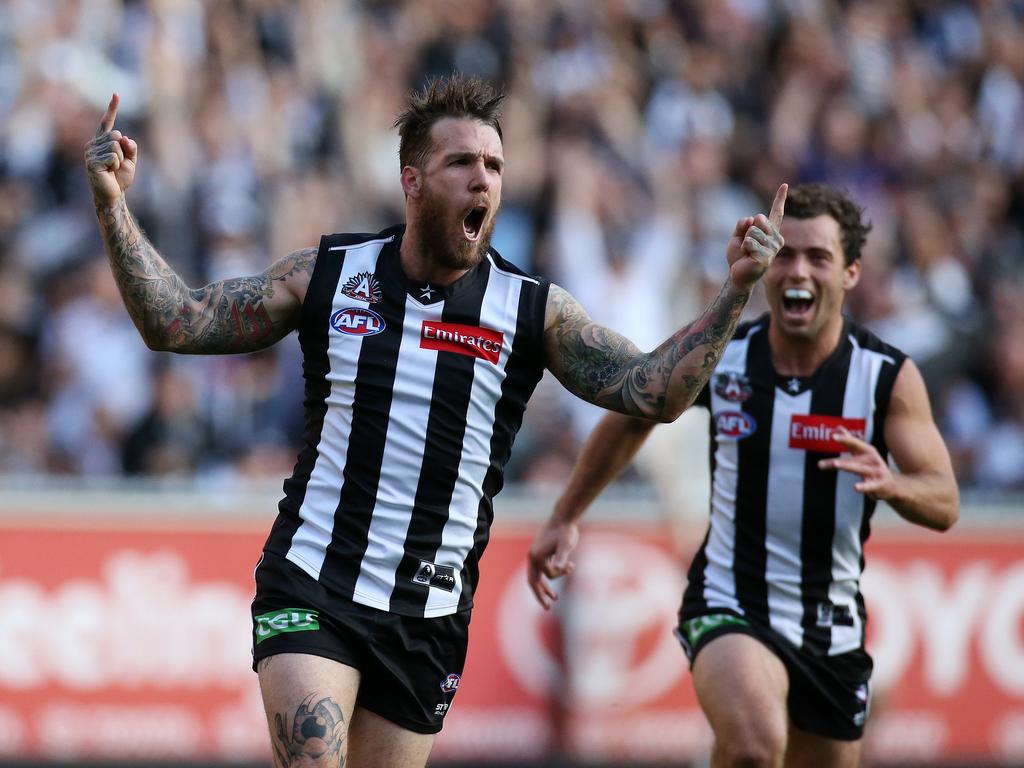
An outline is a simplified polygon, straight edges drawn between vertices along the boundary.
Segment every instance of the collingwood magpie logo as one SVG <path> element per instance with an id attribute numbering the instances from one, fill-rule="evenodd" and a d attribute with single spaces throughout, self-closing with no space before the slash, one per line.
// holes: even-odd
<path id="1" fill-rule="evenodd" d="M 379 283 L 374 274 L 367 272 L 361 272 L 350 278 L 341 289 L 342 294 L 354 299 L 371 303 L 379 303 L 382 299 L 382 291 Z"/>

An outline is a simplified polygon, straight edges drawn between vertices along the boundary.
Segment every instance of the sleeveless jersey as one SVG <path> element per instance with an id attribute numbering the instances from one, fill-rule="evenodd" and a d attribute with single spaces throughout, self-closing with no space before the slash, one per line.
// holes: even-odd
<path id="1" fill-rule="evenodd" d="M 286 558 L 334 593 L 369 606 L 407 616 L 435 617 L 470 608 L 492 517 L 492 497 L 502 488 L 503 472 L 527 402 L 543 372 L 542 333 L 549 282 L 524 275 L 493 251 L 450 287 L 408 281 L 398 261 L 403 226 L 372 235 L 324 235 L 302 309 L 299 331 L 305 381 L 305 440 L 264 550 Z"/>
<path id="2" fill-rule="evenodd" d="M 865 608 L 858 585 L 864 563 L 863 550 L 876 502 L 852 488 L 861 478 L 853 473 L 818 469 L 819 459 L 836 456 L 843 448 L 832 440 L 832 432 L 840 425 L 876 447 L 884 459 L 887 455 L 883 427 L 894 382 L 906 355 L 846 319 L 838 347 L 809 379 L 779 376 L 772 365 L 768 339 L 768 315 L 739 327 L 697 402 L 710 410 L 712 488 L 709 530 L 690 567 L 681 616 L 685 620 L 727 608 L 783 635 L 794 645 L 816 655 L 836 655 L 864 646 Z"/>

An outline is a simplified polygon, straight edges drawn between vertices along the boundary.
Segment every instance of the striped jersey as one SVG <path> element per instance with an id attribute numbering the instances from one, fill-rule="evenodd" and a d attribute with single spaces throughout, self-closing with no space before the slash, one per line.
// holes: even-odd
<path id="1" fill-rule="evenodd" d="M 772 365 L 768 337 L 768 314 L 739 327 L 697 402 L 710 410 L 712 490 L 709 530 L 691 565 L 681 615 L 683 621 L 725 609 L 778 632 L 795 645 L 815 655 L 836 655 L 864 646 L 865 610 L 858 584 L 864 563 L 863 550 L 876 502 L 852 488 L 861 478 L 852 473 L 817 468 L 819 459 L 836 456 L 843 448 L 831 436 L 839 425 L 876 447 L 884 459 L 887 455 L 883 427 L 895 379 L 906 355 L 846 319 L 838 347 L 809 379 L 779 376 Z"/>
<path id="2" fill-rule="evenodd" d="M 396 227 L 375 235 L 331 235 L 323 237 L 301 312 L 299 331 L 305 381 L 305 438 L 264 550 L 286 557 L 332 593 L 386 611 L 414 617 L 435 617 L 470 608 L 492 517 L 492 497 L 502 488 L 503 472 L 527 402 L 543 372 L 542 333 L 549 283 L 523 274 L 492 250 L 455 283 L 447 287 L 413 282 L 402 271 L 398 251 L 404 227 Z"/>

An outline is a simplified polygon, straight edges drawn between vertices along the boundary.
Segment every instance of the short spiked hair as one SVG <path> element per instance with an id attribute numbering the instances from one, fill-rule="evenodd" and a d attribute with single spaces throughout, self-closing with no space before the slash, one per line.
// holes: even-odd
<path id="1" fill-rule="evenodd" d="M 421 90 L 410 94 L 408 108 L 398 116 L 394 124 L 399 131 L 400 139 L 399 156 L 401 167 L 409 166 L 420 167 L 429 155 L 432 148 L 430 130 L 435 123 L 444 118 L 471 118 L 493 127 L 501 138 L 500 116 L 504 94 L 478 78 L 454 72 L 451 76 L 431 78 Z"/>
<path id="2" fill-rule="evenodd" d="M 828 215 L 835 219 L 839 225 L 845 264 L 848 266 L 861 257 L 861 251 L 872 225 L 863 220 L 863 209 L 842 191 L 829 185 L 817 183 L 805 183 L 792 186 L 788 192 L 785 205 L 785 217 L 799 219 L 815 218 L 820 215 Z"/>

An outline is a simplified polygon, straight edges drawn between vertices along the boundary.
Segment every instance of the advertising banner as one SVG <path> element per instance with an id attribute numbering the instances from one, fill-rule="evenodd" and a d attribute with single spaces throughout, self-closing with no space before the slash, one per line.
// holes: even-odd
<path id="1" fill-rule="evenodd" d="M 34 519 L 0 518 L 0 757 L 53 760 L 162 759 L 239 762 L 264 760 L 270 754 L 256 676 L 251 672 L 249 603 L 253 592 L 252 575 L 266 531 L 244 518 L 223 519 L 217 525 L 143 517 Z M 469 661 L 433 757 L 435 761 L 496 759 L 523 762 L 559 755 L 592 761 L 679 762 L 706 755 L 712 737 L 695 700 L 684 655 L 672 634 L 689 553 L 674 550 L 660 524 L 634 521 L 586 526 L 571 580 L 550 614 L 540 609 L 526 585 L 525 554 L 536 527 L 531 522 L 498 524 L 482 564 L 482 579 L 470 631 Z M 1011 528 L 963 528 L 941 536 L 903 526 L 878 530 L 868 545 L 864 586 L 869 612 L 869 648 L 875 659 L 874 689 L 866 749 L 876 761 L 1024 763 L 1024 533 Z"/>

